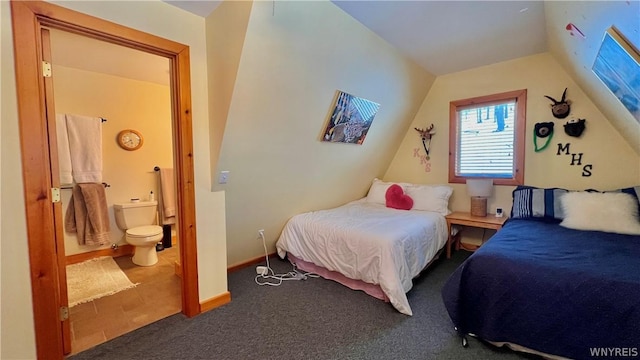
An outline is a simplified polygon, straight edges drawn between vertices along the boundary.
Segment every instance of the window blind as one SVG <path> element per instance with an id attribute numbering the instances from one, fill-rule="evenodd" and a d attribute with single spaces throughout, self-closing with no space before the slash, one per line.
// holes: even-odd
<path id="1" fill-rule="evenodd" d="M 479 107 L 468 107 L 457 111 L 458 130 L 457 137 L 456 161 L 455 168 L 456 176 L 473 177 L 512 178 L 514 174 L 515 108 L 515 100 Z"/>

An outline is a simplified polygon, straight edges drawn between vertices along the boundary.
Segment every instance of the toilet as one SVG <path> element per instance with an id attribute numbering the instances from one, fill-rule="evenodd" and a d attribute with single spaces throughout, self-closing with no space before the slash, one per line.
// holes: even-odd
<path id="1" fill-rule="evenodd" d="M 118 203 L 114 204 L 114 209 L 115 219 L 118 227 L 125 232 L 125 241 L 136 248 L 132 259 L 133 263 L 139 266 L 151 266 L 156 264 L 158 260 L 156 252 L 156 245 L 163 237 L 163 231 L 161 226 L 156 225 L 157 201 L 148 201 L 144 202 L 136 202 Z"/>

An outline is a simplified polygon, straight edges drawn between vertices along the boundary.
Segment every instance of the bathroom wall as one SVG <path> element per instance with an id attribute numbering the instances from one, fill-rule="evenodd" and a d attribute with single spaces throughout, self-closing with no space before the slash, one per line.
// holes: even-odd
<path id="1" fill-rule="evenodd" d="M 108 119 L 102 124 L 103 158 L 103 181 L 110 185 L 106 190 L 111 230 L 111 242 L 125 245 L 124 234 L 116 225 L 113 212 L 113 203 L 128 202 L 132 198 L 147 200 L 151 190 L 157 195 L 157 173 L 153 170 L 154 166 L 173 167 L 170 91 L 168 86 L 66 67 L 53 63 L 55 104 L 56 112 L 101 117 Z M 127 151 L 119 147 L 116 141 L 117 135 L 121 130 L 131 128 L 141 132 L 144 139 L 143 147 L 135 151 Z M 109 247 L 110 244 L 99 247 L 93 246 L 79 245 L 75 234 L 65 233 L 65 251 L 67 256 Z M 62 190 L 63 211 L 65 215 L 71 195 L 71 190 Z"/>

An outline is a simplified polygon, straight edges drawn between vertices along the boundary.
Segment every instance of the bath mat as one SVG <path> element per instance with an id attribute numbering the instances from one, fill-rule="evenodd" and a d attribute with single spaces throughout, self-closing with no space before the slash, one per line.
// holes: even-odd
<path id="1" fill-rule="evenodd" d="M 68 299 L 70 307 L 87 302 L 125 290 L 135 287 L 137 284 L 132 283 L 126 275 L 115 262 L 112 257 L 107 256 L 103 256 L 79 263 L 66 266 L 67 276 Z"/>

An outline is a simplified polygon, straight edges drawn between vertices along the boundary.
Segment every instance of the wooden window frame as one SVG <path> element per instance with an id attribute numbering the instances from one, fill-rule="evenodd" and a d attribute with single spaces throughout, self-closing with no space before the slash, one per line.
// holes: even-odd
<path id="1" fill-rule="evenodd" d="M 465 183 L 468 178 L 478 178 L 476 177 L 457 176 L 455 171 L 457 142 L 458 118 L 457 113 L 459 109 L 472 106 L 483 106 L 516 99 L 515 113 L 516 118 L 514 125 L 514 170 L 512 178 L 494 178 L 494 185 L 520 185 L 524 184 L 525 137 L 526 131 L 526 107 L 527 89 L 522 89 L 513 91 L 459 100 L 450 102 L 449 144 L 449 183 Z"/>

